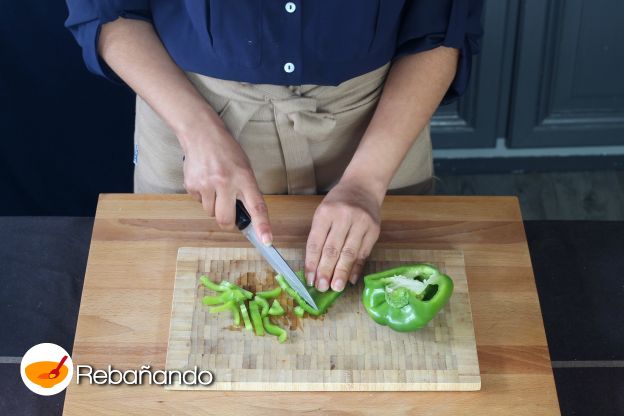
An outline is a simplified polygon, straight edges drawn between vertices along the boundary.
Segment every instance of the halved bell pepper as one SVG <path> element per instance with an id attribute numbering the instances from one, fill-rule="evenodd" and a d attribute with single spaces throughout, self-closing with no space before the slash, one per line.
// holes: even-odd
<path id="1" fill-rule="evenodd" d="M 372 319 L 379 324 L 388 326 L 394 330 L 401 332 L 415 331 L 425 326 L 447 303 L 453 293 L 453 283 L 452 279 L 430 264 L 419 263 L 412 265 L 399 267 L 368 275 L 364 277 L 364 288 L 362 300 L 365 308 Z"/>

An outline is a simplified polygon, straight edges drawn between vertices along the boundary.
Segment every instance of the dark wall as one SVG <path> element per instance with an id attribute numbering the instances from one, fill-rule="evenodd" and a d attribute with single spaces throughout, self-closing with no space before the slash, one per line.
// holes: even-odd
<path id="1" fill-rule="evenodd" d="M 67 12 L 64 1 L 30 1 L 0 0 L 0 215 L 94 215 L 98 192 L 130 192 L 132 188 L 132 145 L 134 97 L 126 87 L 114 85 L 91 74 L 84 68 L 80 49 L 63 25 Z"/>

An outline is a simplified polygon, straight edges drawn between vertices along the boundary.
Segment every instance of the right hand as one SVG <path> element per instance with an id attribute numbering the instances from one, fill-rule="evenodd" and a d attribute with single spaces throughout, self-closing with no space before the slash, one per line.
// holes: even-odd
<path id="1" fill-rule="evenodd" d="M 185 155 L 184 168 L 184 186 L 188 193 L 201 202 L 208 215 L 216 217 L 217 222 L 222 229 L 232 230 L 235 225 L 235 207 L 236 199 L 240 199 L 250 214 L 255 231 L 263 243 L 268 245 L 272 244 L 272 234 L 266 205 L 247 156 L 242 149 L 223 124 L 216 126 L 212 125 L 208 127 L 204 126 L 195 134 L 189 135 L 182 140 Z"/>

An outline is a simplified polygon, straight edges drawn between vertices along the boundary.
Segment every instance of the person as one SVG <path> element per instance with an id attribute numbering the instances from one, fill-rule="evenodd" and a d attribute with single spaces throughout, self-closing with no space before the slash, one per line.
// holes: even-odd
<path id="1" fill-rule="evenodd" d="M 190 193 L 223 229 L 233 229 L 236 198 L 242 201 L 251 215 L 256 232 L 265 244 L 272 243 L 272 232 L 263 194 L 326 194 L 314 213 L 306 248 L 305 270 L 307 282 L 322 290 L 343 290 L 347 281 L 355 284 L 380 233 L 380 208 L 386 193 L 431 194 L 434 182 L 429 121 L 440 102 L 448 103 L 463 93 L 468 83 L 472 57 L 480 48 L 482 0 L 239 0 L 181 1 L 159 0 L 67 0 L 69 15 L 65 23 L 83 49 L 84 60 L 91 71 L 113 81 L 125 83 L 136 92 L 134 192 L 141 193 Z"/>

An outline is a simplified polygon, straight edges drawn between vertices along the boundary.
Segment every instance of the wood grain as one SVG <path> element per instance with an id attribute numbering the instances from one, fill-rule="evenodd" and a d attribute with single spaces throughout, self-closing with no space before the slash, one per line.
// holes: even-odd
<path id="1" fill-rule="evenodd" d="M 134 414 L 174 415 L 221 414 L 287 415 L 309 413 L 340 415 L 399 415 L 480 414 L 549 415 L 560 414 L 527 244 L 517 199 L 512 197 L 397 196 L 386 198 L 382 211 L 382 231 L 377 248 L 460 250 L 464 253 L 483 388 L 477 392 L 287 392 L 169 391 L 157 386 L 102 386 L 72 383 L 67 390 L 64 411 L 67 415 Z M 221 232 L 213 219 L 207 217 L 198 203 L 183 195 L 109 195 L 100 196 L 93 233 L 72 357 L 74 362 L 104 368 L 110 363 L 123 370 L 148 365 L 162 370 L 165 365 L 177 251 L 181 247 L 249 247 L 239 232 Z M 309 196 L 267 196 L 267 200 L 277 247 L 302 247 L 310 227 L 311 217 L 321 197 Z"/>
<path id="2" fill-rule="evenodd" d="M 199 282 L 199 276 L 206 275 L 215 281 L 231 281 L 253 292 L 275 288 L 274 272 L 254 248 L 201 248 L 185 247 L 178 251 L 166 365 L 166 369 L 184 371 L 197 367 L 212 370 L 217 380 L 209 386 L 196 385 L 191 387 L 175 383 L 167 389 L 294 391 L 471 391 L 480 389 L 481 384 L 463 255 L 460 251 L 434 251 L 380 248 L 372 251 L 364 271 L 365 275 L 389 268 L 421 262 L 434 264 L 454 279 L 454 292 L 450 302 L 429 325 L 415 333 L 398 333 L 371 320 L 361 302 L 362 283 L 348 288 L 326 316 L 316 319 L 294 317 L 292 299 L 283 293 L 279 300 L 288 313 L 277 322 L 289 330 L 289 342 L 280 345 L 273 336 L 259 337 L 233 326 L 230 313 L 210 314 L 202 303 L 203 296 L 210 293 Z M 294 270 L 303 269 L 305 253 L 304 249 L 281 249 L 281 254 Z"/>

